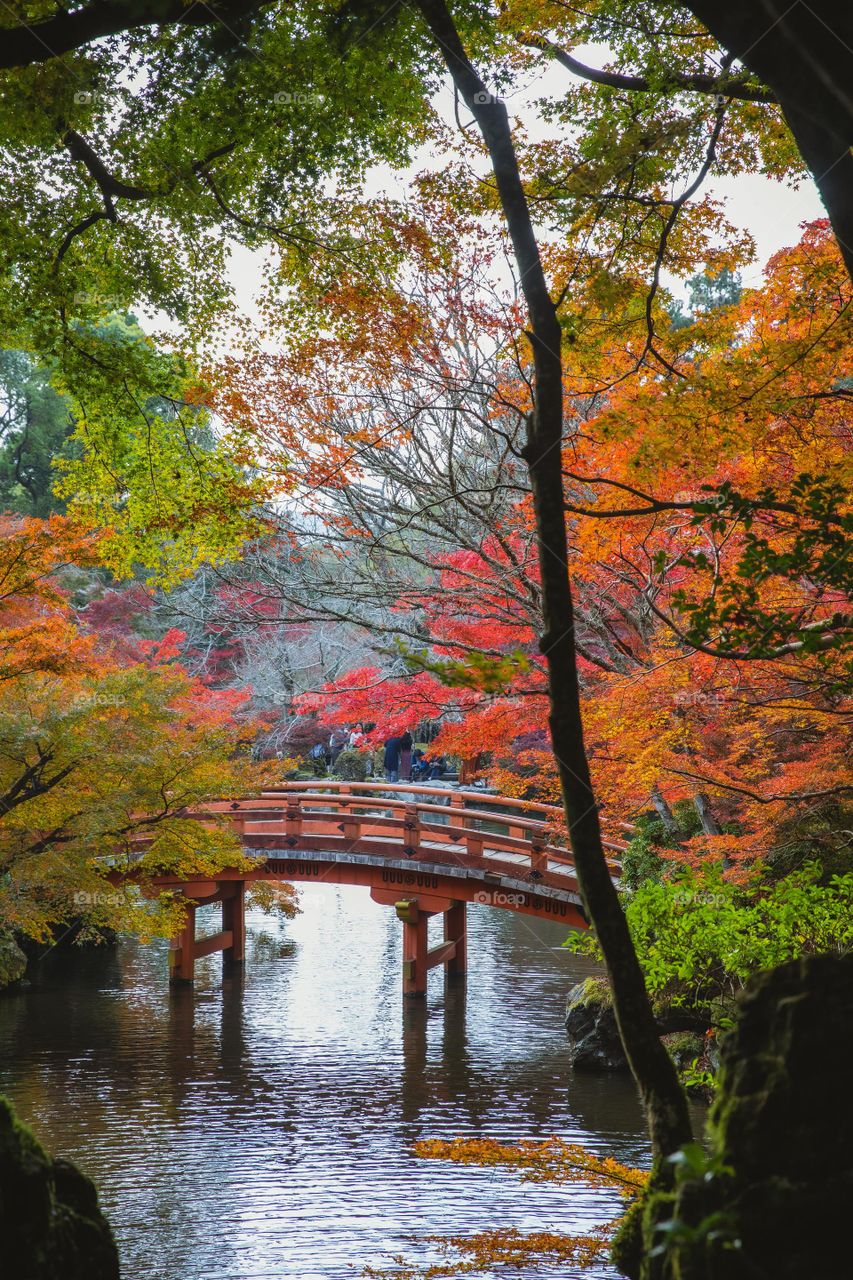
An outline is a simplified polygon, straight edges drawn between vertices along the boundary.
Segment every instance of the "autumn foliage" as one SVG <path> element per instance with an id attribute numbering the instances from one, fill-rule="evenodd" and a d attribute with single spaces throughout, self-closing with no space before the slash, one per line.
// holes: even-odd
<path id="1" fill-rule="evenodd" d="M 181 905 L 166 895 L 147 903 L 139 894 L 149 876 L 161 870 L 206 875 L 225 865 L 238 865 L 243 855 L 229 829 L 200 824 L 183 813 L 206 799 L 233 793 L 246 785 L 238 744 L 247 731 L 235 718 L 245 695 L 214 691 L 188 676 L 176 659 L 181 635 L 173 630 L 156 640 L 135 636 L 119 618 L 110 626 L 93 610 L 101 626 L 93 630 L 83 601 L 98 583 L 93 571 L 100 561 L 99 539 L 81 534 L 61 516 L 42 521 L 4 517 L 0 545 L 0 897 L 0 915 L 5 925 L 42 940 L 61 924 L 82 917 L 87 925 L 170 934 L 182 917 Z M 109 876 L 120 869 L 133 871 L 132 883 L 114 884 Z"/>
<path id="2" fill-rule="evenodd" d="M 437 1250 L 441 1260 L 421 1265 L 401 1258 L 395 1267 L 379 1269 L 369 1268 L 364 1273 L 379 1280 L 431 1280 L 471 1273 L 488 1274 L 492 1268 L 501 1265 L 525 1270 L 541 1267 L 569 1266 L 584 1274 L 607 1261 L 616 1222 L 609 1222 L 578 1235 L 568 1235 L 544 1230 L 524 1233 L 512 1228 L 498 1228 L 466 1236 L 429 1236 L 420 1243 Z M 518 1170 L 523 1181 L 581 1184 L 603 1192 L 615 1193 L 624 1206 L 630 1204 L 647 1184 L 649 1173 L 623 1165 L 610 1157 L 600 1158 L 578 1144 L 570 1144 L 555 1136 L 544 1140 L 506 1143 L 486 1138 L 445 1140 L 427 1139 L 415 1143 L 415 1154 L 422 1159 L 443 1160 L 458 1164 Z"/>
<path id="3" fill-rule="evenodd" d="M 764 284 L 678 328 L 658 330 L 658 347 L 674 372 L 641 370 L 622 378 L 631 351 L 615 364 L 612 347 L 574 341 L 567 346 L 566 439 L 562 461 L 569 524 L 569 560 L 580 616 L 577 640 L 584 688 L 586 733 L 597 793 L 610 820 L 628 822 L 654 802 L 665 811 L 695 801 L 702 822 L 667 855 L 693 865 L 722 859 L 732 873 L 766 859 L 791 835 L 834 823 L 849 798 L 850 599 L 851 463 L 849 416 L 850 288 L 828 226 L 820 222 L 808 225 L 798 246 L 779 252 L 767 265 Z M 505 791 L 557 799 L 556 779 L 547 748 L 545 684 L 534 613 L 538 576 L 529 499 L 521 492 L 475 549 L 416 552 L 424 567 L 398 599 L 400 621 L 417 616 L 422 642 L 404 637 L 373 666 L 354 669 L 301 704 L 329 724 L 366 720 L 380 739 L 404 722 L 440 722 L 436 750 L 490 761 L 489 776 Z M 458 365 L 437 366 L 420 330 L 382 355 L 403 396 L 426 370 L 449 396 L 462 376 Z M 505 431 L 511 403 L 524 414 L 524 344 L 499 363 L 501 378 L 488 383 L 492 427 Z M 344 410 L 341 387 L 327 367 L 322 396 L 316 396 L 310 359 L 298 393 L 328 425 Z M 391 393 L 382 399 L 387 449 L 409 428 L 394 420 Z M 353 450 L 347 478 L 358 485 L 365 451 Z M 353 525 L 349 545 L 355 557 L 370 533 Z M 331 512 L 336 556 L 347 541 Z M 493 482 L 518 484 L 515 474 L 504 471 Z"/>

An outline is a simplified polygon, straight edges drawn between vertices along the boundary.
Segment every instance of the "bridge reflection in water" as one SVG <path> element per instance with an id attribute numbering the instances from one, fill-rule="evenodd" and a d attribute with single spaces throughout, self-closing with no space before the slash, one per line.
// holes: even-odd
<path id="1" fill-rule="evenodd" d="M 222 951 L 226 964 L 241 965 L 245 955 L 245 893 L 247 884 L 261 879 L 365 886 L 376 903 L 394 908 L 403 925 L 403 992 L 409 996 L 424 996 L 429 969 L 442 963 L 449 975 L 463 975 L 467 966 L 467 903 L 478 903 L 579 928 L 587 928 L 570 850 L 554 842 L 562 810 L 536 802 L 443 787 L 373 783 L 293 782 L 241 801 L 213 803 L 190 815 L 202 822 L 227 818 L 239 834 L 252 867 L 219 871 L 213 880 L 191 880 L 163 874 L 152 882 L 156 890 L 169 889 L 181 893 L 189 904 L 185 926 L 171 942 L 170 977 L 176 983 L 193 981 L 196 959 Z M 221 902 L 222 929 L 205 938 L 196 938 L 196 908 Z M 429 947 L 428 920 L 443 916 L 443 941 Z M 612 854 L 622 851 L 618 841 L 606 841 Z"/>

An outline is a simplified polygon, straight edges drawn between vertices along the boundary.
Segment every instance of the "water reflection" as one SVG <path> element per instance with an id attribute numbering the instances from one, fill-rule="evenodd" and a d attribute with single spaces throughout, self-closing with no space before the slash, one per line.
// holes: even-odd
<path id="1" fill-rule="evenodd" d="M 642 1117 L 631 1083 L 622 1077 L 574 1077 L 568 1068 L 561 1009 L 568 986 L 590 969 L 589 962 L 559 950 L 562 926 L 480 908 L 470 910 L 469 981 L 445 985 L 442 971 L 431 972 L 428 1002 L 402 1001 L 399 978 L 400 926 L 393 912 L 375 906 L 363 890 L 310 885 L 303 894 L 304 914 L 288 925 L 253 917 L 245 972 L 222 973 L 219 956 L 200 962 L 195 990 L 167 990 L 165 948 L 126 943 L 115 953 L 55 955 L 44 960 L 31 987 L 0 1001 L 0 1083 L 51 1149 L 75 1159 L 95 1178 L 119 1239 L 125 1275 L 133 1280 L 337 1280 L 411 1249 L 410 1237 L 435 1232 L 467 1233 L 496 1225 L 576 1231 L 609 1217 L 615 1202 L 599 1192 L 521 1184 L 513 1175 L 415 1161 L 410 1146 L 418 1137 L 478 1134 L 509 1138 L 557 1133 L 628 1161 L 646 1158 Z"/>

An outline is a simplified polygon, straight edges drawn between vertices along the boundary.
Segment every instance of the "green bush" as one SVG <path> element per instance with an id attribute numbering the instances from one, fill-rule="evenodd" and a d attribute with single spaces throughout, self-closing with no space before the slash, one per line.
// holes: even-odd
<path id="1" fill-rule="evenodd" d="M 372 757 L 371 753 L 348 748 L 338 755 L 333 767 L 333 776 L 345 781 L 364 781 L 371 775 Z"/>
<path id="2" fill-rule="evenodd" d="M 652 812 L 640 814 L 635 821 L 635 831 L 622 856 L 622 882 L 625 888 L 635 889 L 648 880 L 656 882 L 662 879 L 669 865 L 665 851 L 677 848 L 680 842 L 698 834 L 701 829 L 701 822 L 694 803 L 690 800 L 683 800 L 676 803 L 672 811 L 677 829 L 674 833 L 669 832 L 658 815 Z"/>
<path id="3" fill-rule="evenodd" d="M 625 896 L 626 916 L 651 995 L 670 1005 L 725 1008 L 752 975 L 805 955 L 846 951 L 853 947 L 853 873 L 834 877 L 822 884 L 819 864 L 810 865 L 780 881 L 754 881 L 747 885 L 731 883 L 716 868 L 657 882 L 647 881 Z M 573 935 L 565 946 L 601 957 L 593 934 Z"/>

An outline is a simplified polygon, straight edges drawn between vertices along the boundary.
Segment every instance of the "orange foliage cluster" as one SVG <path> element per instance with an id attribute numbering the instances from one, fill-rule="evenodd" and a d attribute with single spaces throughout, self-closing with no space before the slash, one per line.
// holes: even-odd
<path id="1" fill-rule="evenodd" d="M 544 1265 L 568 1264 L 586 1274 L 589 1268 L 607 1261 L 611 1235 L 605 1229 L 584 1235 L 572 1236 L 543 1231 L 524 1234 L 513 1229 L 495 1229 L 466 1237 L 428 1236 L 423 1243 L 436 1245 L 447 1260 L 421 1266 L 399 1259 L 392 1268 L 365 1268 L 362 1274 L 375 1280 L 429 1280 L 475 1273 L 490 1274 L 495 1266 L 504 1265 L 520 1271 Z"/>
<path id="2" fill-rule="evenodd" d="M 525 1270 L 540 1266 L 564 1264 L 584 1272 L 606 1262 L 616 1222 L 610 1222 L 578 1236 L 542 1231 L 525 1234 L 511 1228 L 495 1229 L 468 1236 L 428 1236 L 422 1243 L 438 1245 L 441 1261 L 419 1265 L 399 1257 L 391 1268 L 366 1268 L 365 1274 L 377 1280 L 429 1280 L 471 1273 L 489 1273 L 495 1266 L 504 1265 Z M 415 1152 L 420 1158 L 446 1160 L 459 1164 L 520 1170 L 525 1181 L 581 1184 L 604 1190 L 617 1191 L 623 1201 L 631 1202 L 648 1182 L 648 1173 L 622 1165 L 611 1158 L 599 1158 L 581 1146 L 553 1137 L 540 1141 L 529 1140 L 511 1144 L 489 1139 L 422 1140 L 415 1144 Z"/>
<path id="3" fill-rule="evenodd" d="M 419 1157 L 487 1167 L 504 1167 L 522 1170 L 522 1180 L 536 1182 L 579 1183 L 607 1190 L 617 1189 L 625 1198 L 632 1199 L 648 1182 L 648 1172 L 624 1166 L 610 1157 L 598 1157 L 580 1145 L 568 1143 L 555 1135 L 543 1140 L 524 1140 L 511 1144 L 492 1139 L 421 1140 L 413 1148 Z"/>

